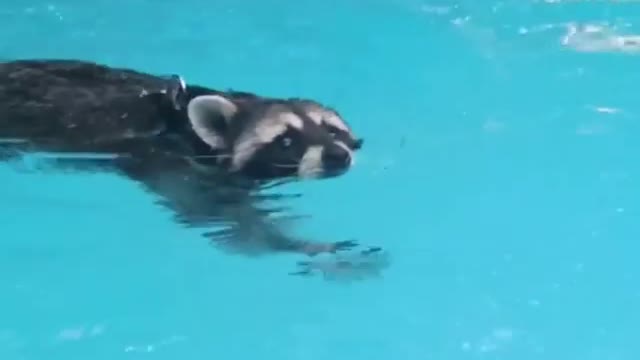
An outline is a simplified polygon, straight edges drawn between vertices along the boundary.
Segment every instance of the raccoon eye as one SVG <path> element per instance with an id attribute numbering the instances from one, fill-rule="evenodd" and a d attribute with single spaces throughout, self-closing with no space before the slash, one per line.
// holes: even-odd
<path id="1" fill-rule="evenodd" d="M 329 129 L 328 131 L 331 137 L 334 138 L 337 136 L 337 131 L 336 131 L 333 129 Z"/>
<path id="2" fill-rule="evenodd" d="M 282 146 L 286 148 L 290 146 L 292 142 L 292 139 L 289 137 L 283 137 L 280 142 Z"/>

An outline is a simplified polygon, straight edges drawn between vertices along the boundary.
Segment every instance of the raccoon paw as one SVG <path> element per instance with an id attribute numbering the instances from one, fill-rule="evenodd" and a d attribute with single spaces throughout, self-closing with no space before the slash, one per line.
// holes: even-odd
<path id="1" fill-rule="evenodd" d="M 309 260 L 296 262 L 297 270 L 288 273 L 291 275 L 309 277 L 316 275 L 321 275 L 324 280 L 333 281 L 358 281 L 373 278 L 379 278 L 384 270 L 390 265 L 389 255 L 382 247 L 369 247 L 363 250 L 336 254 L 332 256 L 313 258 Z M 353 242 L 347 245 L 355 245 Z"/>
<path id="2" fill-rule="evenodd" d="M 382 251 L 384 250 L 380 247 L 376 246 L 371 246 L 373 247 L 370 247 L 361 251 L 361 255 L 365 256 L 369 255 L 373 255 Z"/>

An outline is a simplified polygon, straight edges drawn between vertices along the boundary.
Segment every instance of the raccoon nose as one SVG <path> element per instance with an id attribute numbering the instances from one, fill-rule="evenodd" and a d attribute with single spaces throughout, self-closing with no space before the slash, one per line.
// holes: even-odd
<path id="1" fill-rule="evenodd" d="M 344 168 L 349 166 L 351 161 L 351 157 L 348 151 L 343 148 L 339 146 L 325 148 L 323 152 L 323 162 L 325 167 L 331 169 L 339 169 Z"/>

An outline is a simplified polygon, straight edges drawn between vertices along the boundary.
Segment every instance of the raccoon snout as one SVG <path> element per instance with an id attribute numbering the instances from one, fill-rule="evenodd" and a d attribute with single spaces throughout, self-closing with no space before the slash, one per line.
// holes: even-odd
<path id="1" fill-rule="evenodd" d="M 322 157 L 324 167 L 331 169 L 341 169 L 350 166 L 351 162 L 351 154 L 347 150 L 340 146 L 333 146 L 329 147 L 326 147 L 323 152 Z"/>

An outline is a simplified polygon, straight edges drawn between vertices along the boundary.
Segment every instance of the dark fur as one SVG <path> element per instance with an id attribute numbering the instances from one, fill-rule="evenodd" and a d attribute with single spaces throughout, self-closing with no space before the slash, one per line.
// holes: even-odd
<path id="1" fill-rule="evenodd" d="M 265 250 L 302 252 L 308 254 L 345 249 L 356 245 L 351 241 L 333 243 L 311 242 L 289 236 L 267 216 L 269 212 L 256 208 L 261 198 L 258 191 L 263 182 L 279 178 L 279 174 L 260 174 L 259 169 L 249 174 L 229 174 L 226 170 L 222 151 L 214 151 L 192 131 L 186 113 L 186 103 L 195 96 L 206 94 L 220 94 L 233 101 L 240 110 L 241 117 L 227 128 L 219 129 L 228 137 L 238 136 L 234 126 L 243 126 L 268 103 L 279 102 L 295 110 L 301 99 L 286 100 L 268 99 L 251 93 L 217 90 L 190 84 L 183 90 L 176 76 L 162 77 L 128 69 L 113 68 L 89 62 L 70 60 L 20 60 L 0 64 L 0 139 L 22 139 L 28 142 L 7 146 L 6 151 L 38 151 L 71 153 L 88 152 L 120 155 L 113 160 L 101 161 L 88 159 L 60 160 L 62 164 L 85 170 L 98 168 L 119 173 L 142 184 L 158 196 L 161 202 L 172 210 L 181 223 L 189 226 L 228 225 L 228 230 L 206 233 L 211 239 L 230 245 L 237 250 L 254 251 L 261 247 Z M 193 160 L 213 171 L 202 171 L 194 168 Z M 348 146 L 359 147 L 359 143 L 351 141 Z"/>

